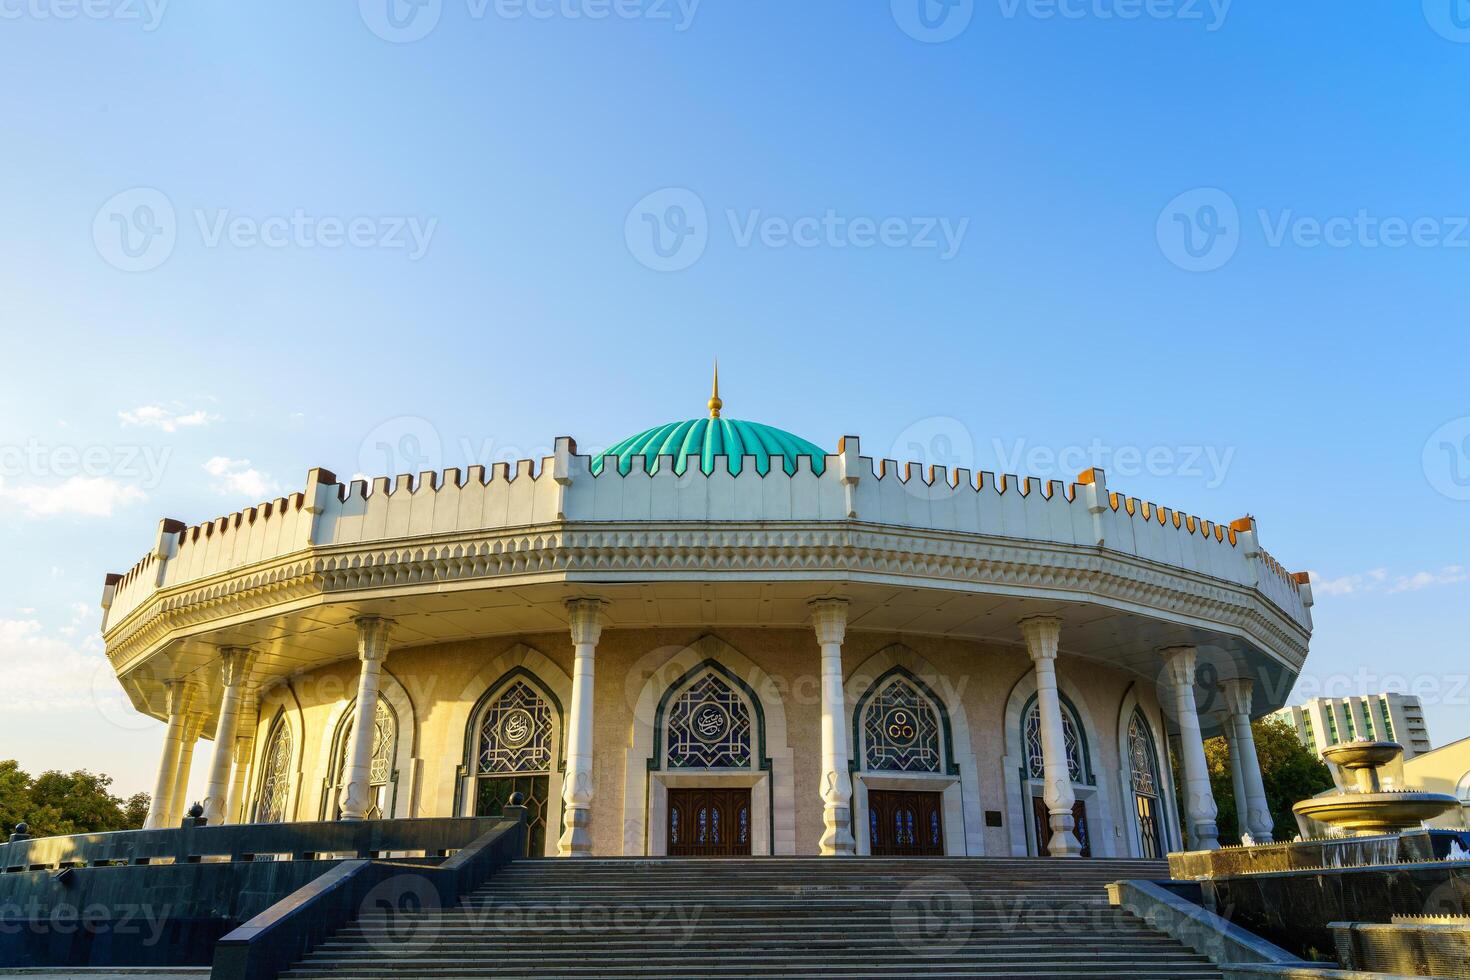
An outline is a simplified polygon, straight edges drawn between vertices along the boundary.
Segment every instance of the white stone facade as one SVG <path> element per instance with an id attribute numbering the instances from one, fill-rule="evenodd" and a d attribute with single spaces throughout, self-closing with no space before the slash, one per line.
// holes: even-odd
<path id="1" fill-rule="evenodd" d="M 171 721 L 153 824 L 169 824 L 197 734 L 215 735 L 209 806 L 217 819 L 360 819 L 469 813 L 520 781 L 545 816 L 544 854 L 664 854 L 680 845 L 676 798 L 718 790 L 739 801 L 741 844 L 755 854 L 867 854 L 922 831 L 939 852 L 1135 856 L 1177 847 L 1182 823 L 1200 847 L 1213 845 L 1214 804 L 1199 769 L 1199 739 L 1275 708 L 1301 667 L 1311 632 L 1311 588 L 1261 550 L 1253 518 L 1217 525 L 1110 492 L 1099 470 L 1070 484 L 907 467 L 863 457 L 851 436 L 819 464 L 799 456 L 793 471 L 686 467 L 593 468 L 568 438 L 544 461 L 340 485 L 327 470 L 311 470 L 304 492 L 195 527 L 164 520 L 150 555 L 106 584 L 104 638 L 120 679 L 139 710 Z M 1190 789 L 1179 815 L 1168 762 L 1170 737 L 1178 735 Z M 1243 813 L 1253 804 L 1258 777 L 1241 779 Z"/>

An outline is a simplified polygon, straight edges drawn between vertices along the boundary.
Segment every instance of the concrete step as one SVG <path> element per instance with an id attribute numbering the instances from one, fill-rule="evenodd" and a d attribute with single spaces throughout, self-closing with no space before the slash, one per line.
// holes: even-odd
<path id="1" fill-rule="evenodd" d="M 1106 903 L 1105 884 L 1123 877 L 1166 877 L 1163 862 L 984 859 L 675 859 L 616 858 L 567 861 L 515 861 L 456 907 L 388 915 L 374 910 L 341 929 L 284 976 L 298 980 L 454 980 L 564 977 L 570 980 L 651 980 L 670 976 L 719 978 L 840 976 L 858 978 L 928 977 L 1099 977 L 1117 980 L 1203 980 L 1221 975 L 1203 958 Z"/>

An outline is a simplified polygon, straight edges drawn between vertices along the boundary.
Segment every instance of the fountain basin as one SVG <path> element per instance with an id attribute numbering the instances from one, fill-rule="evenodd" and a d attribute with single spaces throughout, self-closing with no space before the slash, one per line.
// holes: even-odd
<path id="1" fill-rule="evenodd" d="M 1388 834 L 1419 827 L 1422 823 L 1458 807 L 1460 803 L 1456 797 L 1446 794 L 1403 791 L 1402 792 L 1342 793 L 1307 799 L 1294 805 L 1293 810 L 1297 815 L 1323 822 L 1353 835 Z"/>

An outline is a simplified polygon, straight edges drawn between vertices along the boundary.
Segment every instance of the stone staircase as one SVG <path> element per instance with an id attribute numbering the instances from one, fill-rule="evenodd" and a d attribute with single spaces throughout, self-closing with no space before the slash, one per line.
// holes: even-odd
<path id="1" fill-rule="evenodd" d="M 636 859 L 518 860 L 453 909 L 419 908 L 417 899 L 375 903 L 284 976 L 341 980 L 449 978 L 813 977 L 1014 977 L 1219 978 L 1210 962 L 1106 903 L 1105 883 L 1122 878 L 1165 878 L 1164 862 L 979 858 L 874 858 Z"/>

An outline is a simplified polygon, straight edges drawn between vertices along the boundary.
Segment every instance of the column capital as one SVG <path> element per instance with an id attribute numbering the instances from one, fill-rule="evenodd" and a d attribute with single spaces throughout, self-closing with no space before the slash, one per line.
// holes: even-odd
<path id="1" fill-rule="evenodd" d="M 219 648 L 221 682 L 225 688 L 236 688 L 246 680 L 256 657 L 256 651 L 247 647 L 225 646 Z"/>
<path id="2" fill-rule="evenodd" d="M 196 742 L 202 737 L 208 715 L 202 710 L 191 710 L 186 717 L 184 729 L 184 734 L 186 745 Z"/>
<path id="3" fill-rule="evenodd" d="M 606 602 L 600 598 L 590 597 L 578 597 L 567 599 L 565 605 L 569 618 L 569 629 L 573 643 L 579 645 L 596 645 L 599 641 L 605 618 Z"/>
<path id="4" fill-rule="evenodd" d="M 1062 622 L 1060 618 L 1049 616 L 1034 616 L 1025 618 L 1018 622 L 1018 626 L 1025 641 L 1030 655 L 1033 661 L 1052 660 L 1056 659 Z"/>
<path id="5" fill-rule="evenodd" d="M 167 709 L 170 716 L 184 718 L 191 712 L 198 693 L 198 686 L 190 678 L 184 677 L 168 678 L 163 681 L 167 700 Z"/>
<path id="6" fill-rule="evenodd" d="M 367 615 L 357 617 L 354 621 L 358 636 L 358 649 L 360 661 L 368 662 L 377 662 L 383 660 L 388 653 L 390 636 L 394 621 L 384 617 Z"/>
<path id="7" fill-rule="evenodd" d="M 1249 679 L 1231 679 L 1223 681 L 1218 685 L 1223 697 L 1228 713 L 1233 716 L 1243 715 L 1249 718 L 1253 703 L 1253 681 Z"/>
<path id="8" fill-rule="evenodd" d="M 1190 646 L 1174 646 L 1159 649 L 1158 653 L 1163 660 L 1170 680 L 1177 686 L 1193 686 L 1195 679 L 1197 656 L 1197 648 Z"/>
<path id="9" fill-rule="evenodd" d="M 849 608 L 849 600 L 842 598 L 823 598 L 810 601 L 808 605 L 811 612 L 811 621 L 820 645 L 841 644 L 845 637 Z"/>

